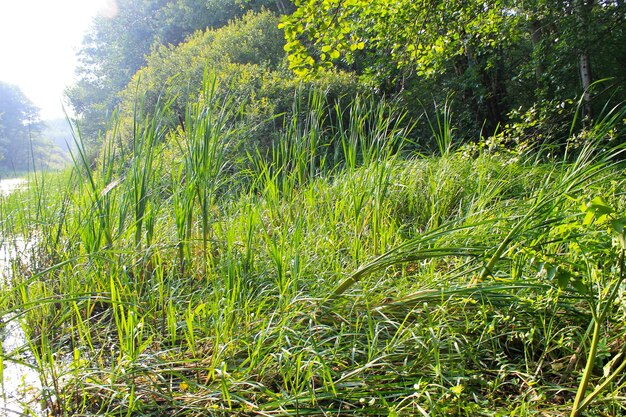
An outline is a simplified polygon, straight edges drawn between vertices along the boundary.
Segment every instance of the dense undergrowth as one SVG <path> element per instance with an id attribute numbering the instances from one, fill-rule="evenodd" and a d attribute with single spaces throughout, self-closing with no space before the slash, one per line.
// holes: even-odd
<path id="1" fill-rule="evenodd" d="M 228 100 L 212 100 L 210 82 L 200 102 L 188 108 L 183 130 L 169 131 L 161 113 L 145 119 L 137 109 L 131 148 L 125 148 L 113 125 L 97 165 L 79 147 L 73 171 L 58 175 L 34 175 L 29 190 L 2 199 L 2 235 L 23 235 L 38 242 L 28 265 L 15 261 L 12 285 L 2 290 L 1 308 L 18 314 L 27 332 L 46 391 L 42 394 L 51 415 L 267 415 L 576 415 L 624 415 L 624 259 L 624 173 L 619 148 L 606 141 L 625 116 L 614 111 L 588 129 L 586 141 L 557 158 L 534 151 L 479 149 L 472 154 L 451 147 L 449 125 L 438 124 L 439 156 L 420 156 L 406 140 L 409 127 L 390 118 L 384 104 L 355 100 L 330 129 L 321 104 L 287 122 L 279 143 L 266 153 L 242 153 L 237 146 L 245 135 Z"/>

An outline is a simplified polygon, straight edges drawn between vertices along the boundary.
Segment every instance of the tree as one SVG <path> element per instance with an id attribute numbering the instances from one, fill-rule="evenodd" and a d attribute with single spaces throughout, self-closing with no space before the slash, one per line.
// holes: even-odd
<path id="1" fill-rule="evenodd" d="M 503 121 L 503 103 L 505 88 L 500 75 L 504 53 L 519 37 L 517 22 L 520 18 L 511 15 L 505 3 L 499 0 L 475 1 L 401 0 L 390 1 L 381 0 L 301 0 L 296 2 L 297 12 L 283 20 L 291 68 L 299 75 L 308 76 L 321 66 L 330 66 L 342 58 L 349 64 L 357 59 L 369 62 L 366 72 L 374 76 L 392 74 L 401 80 L 395 84 L 401 89 L 404 85 L 403 80 L 411 77 L 432 78 L 446 73 L 458 77 L 464 99 L 472 102 L 475 109 L 482 109 L 480 116 L 486 120 L 492 130 Z"/>
<path id="2" fill-rule="evenodd" d="M 31 152 L 33 146 L 40 138 L 42 127 L 39 115 L 39 109 L 33 105 L 17 86 L 0 82 L 0 169 L 7 171 L 19 171 L 28 170 L 31 166 Z"/>
<path id="3" fill-rule="evenodd" d="M 152 50 L 160 46 L 177 45 L 196 31 L 224 26 L 230 21 L 244 15 L 247 11 L 265 8 L 272 10 L 284 9 L 288 12 L 290 3 L 284 0 L 117 0 L 117 14 L 112 17 L 99 16 L 94 20 L 91 30 L 84 39 L 79 55 L 80 64 L 77 70 L 78 82 L 66 91 L 75 112 L 81 117 L 81 131 L 84 136 L 94 141 L 103 129 L 120 100 L 117 94 L 126 87 L 135 73 L 146 64 L 146 58 Z"/>
<path id="4" fill-rule="evenodd" d="M 624 1 L 578 0 L 573 1 L 547 0 L 533 0 L 522 2 L 511 0 L 390 0 L 297 0 L 295 12 L 280 24 L 285 30 L 290 66 L 300 77 L 314 76 L 317 68 L 349 65 L 359 71 L 362 78 L 373 80 L 380 85 L 392 85 L 397 92 L 412 88 L 413 92 L 443 90 L 446 96 L 452 91 L 473 115 L 474 122 L 487 136 L 506 123 L 509 110 L 581 95 L 592 82 L 591 66 L 600 77 L 615 76 L 623 78 L 624 58 L 623 47 L 616 46 L 624 41 Z M 584 106 L 587 114 L 591 114 L 590 99 L 588 95 Z M 608 58 L 622 55 L 609 64 Z M 607 62 L 597 66 L 601 60 Z"/>
<path id="5" fill-rule="evenodd" d="M 588 118 L 593 118 L 592 98 L 591 89 L 593 82 L 600 78 L 614 77 L 623 83 L 624 79 L 623 69 L 626 62 L 623 44 L 626 39 L 626 8 L 624 3 L 619 1 L 578 0 L 567 2 L 548 0 L 536 0 L 524 3 L 524 8 L 519 10 L 525 15 L 530 30 L 533 47 L 531 61 L 535 66 L 538 97 L 545 98 L 562 95 L 563 90 L 578 91 L 583 99 L 583 115 Z"/>
<path id="6" fill-rule="evenodd" d="M 82 119 L 81 128 L 83 135 L 93 140 L 97 138 L 98 132 L 103 130 L 118 101 L 116 93 L 124 88 L 132 76 L 145 62 L 145 57 L 154 43 L 156 34 L 159 29 L 158 12 L 167 2 L 163 0 L 119 0 L 117 4 L 117 14 L 112 17 L 99 16 L 94 19 L 90 32 L 85 36 L 79 55 L 79 65 L 77 69 L 78 82 L 66 91 L 73 109 Z"/>
<path id="7" fill-rule="evenodd" d="M 160 44 L 166 45 L 170 44 L 177 45 L 197 30 L 214 29 L 222 27 L 235 19 L 240 18 L 249 12 L 258 12 L 264 9 L 279 14 L 285 14 L 292 11 L 292 3 L 288 0 L 174 0 L 169 2 L 158 12 L 159 27 L 157 37 Z"/>
<path id="8" fill-rule="evenodd" d="M 258 13 L 248 12 L 242 18 L 233 20 L 228 24 L 218 29 L 197 32 L 188 37 L 186 41 L 178 45 L 157 45 L 146 58 L 146 65 L 134 75 L 127 87 L 118 94 L 122 100 L 120 107 L 131 112 L 137 98 L 141 97 L 144 111 L 152 112 L 158 101 L 172 101 L 171 108 L 179 117 L 183 117 L 188 100 L 196 100 L 201 90 L 204 74 L 207 69 L 216 74 L 220 74 L 220 79 L 228 84 L 227 78 L 235 76 L 239 71 L 232 68 L 231 64 L 255 66 L 261 71 L 277 68 L 284 59 L 284 39 L 281 31 L 277 29 L 278 16 L 268 11 Z M 233 88 L 248 88 L 248 86 L 233 86 Z"/>

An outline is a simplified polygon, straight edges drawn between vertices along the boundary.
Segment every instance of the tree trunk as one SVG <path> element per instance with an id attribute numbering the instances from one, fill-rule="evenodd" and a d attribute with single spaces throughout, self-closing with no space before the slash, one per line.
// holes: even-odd
<path id="1" fill-rule="evenodd" d="M 543 60 L 541 56 L 541 43 L 543 35 L 542 25 L 540 21 L 534 19 L 531 23 L 531 38 L 533 47 L 535 66 L 535 72 L 536 76 L 537 84 L 541 86 L 543 76 L 544 72 Z"/>
<path id="2" fill-rule="evenodd" d="M 473 121 L 479 130 L 484 120 L 484 116 L 480 110 L 480 107 L 477 101 L 475 92 L 470 88 L 468 87 L 467 83 L 463 83 L 462 93 L 463 95 L 463 102 L 469 106 L 472 115 L 474 119 Z M 469 53 L 465 55 L 459 56 L 455 59 L 454 66 L 455 75 L 460 79 L 467 76 L 471 66 L 470 62 Z"/>
<path id="3" fill-rule="evenodd" d="M 281 15 L 286 15 L 294 12 L 294 8 L 292 3 L 288 1 L 282 0 L 276 0 L 276 7 L 278 11 Z"/>
<path id="4" fill-rule="evenodd" d="M 589 54 L 585 49 L 580 55 L 579 60 L 579 64 L 580 76 L 583 90 L 582 105 L 582 116 L 585 121 L 591 120 L 593 117 L 593 113 L 591 100 L 592 100 L 590 89 L 592 82 L 592 77 L 591 68 L 589 60 Z"/>
<path id="5" fill-rule="evenodd" d="M 504 125 L 505 119 L 505 109 L 504 102 L 506 99 L 506 89 L 502 81 L 502 74 L 501 63 L 498 62 L 495 67 L 488 70 L 481 68 L 481 80 L 486 93 L 483 106 L 485 114 L 482 136 L 488 137 L 494 135 Z"/>
<path id="6" fill-rule="evenodd" d="M 578 5 L 579 32 L 581 36 L 579 43 L 580 52 L 579 53 L 579 72 L 583 91 L 582 102 L 582 110 L 583 122 L 586 123 L 593 118 L 592 98 L 590 88 L 593 81 L 590 62 L 589 49 L 589 39 L 586 35 L 591 26 L 591 21 L 594 4 L 594 0 L 579 0 Z"/>

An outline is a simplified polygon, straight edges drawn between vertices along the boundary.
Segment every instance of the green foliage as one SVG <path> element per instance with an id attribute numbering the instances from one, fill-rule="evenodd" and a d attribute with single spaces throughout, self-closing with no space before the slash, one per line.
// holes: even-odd
<path id="1" fill-rule="evenodd" d="M 165 3 L 161 0 L 146 0 L 134 1 L 124 0 L 114 2 L 111 16 L 97 16 L 89 33 L 85 36 L 79 55 L 79 65 L 76 71 L 79 80 L 72 86 L 66 92 L 75 111 L 82 119 L 82 130 L 86 137 L 90 137 L 93 143 L 97 140 L 99 132 L 104 130 L 117 102 L 116 93 L 126 86 L 131 77 L 144 63 L 144 56 L 150 49 L 155 40 L 156 31 L 159 26 L 154 16 Z"/>
<path id="2" fill-rule="evenodd" d="M 146 66 L 135 75 L 121 95 L 123 104 L 127 110 L 132 108 L 132 102 L 137 93 L 144 96 L 148 108 L 154 108 L 156 102 L 159 98 L 174 99 L 174 109 L 182 116 L 188 100 L 196 100 L 200 91 L 204 72 L 207 67 L 227 83 L 231 81 L 233 85 L 242 88 L 254 89 L 254 78 L 273 67 L 281 61 L 283 37 L 276 28 L 278 18 L 268 11 L 259 14 L 249 13 L 242 19 L 234 21 L 220 29 L 196 33 L 180 46 L 157 46 L 147 58 Z M 251 74 L 246 77 L 246 72 Z"/>
<path id="3" fill-rule="evenodd" d="M 0 163 L 3 170 L 16 172 L 28 170 L 32 165 L 30 158 L 30 140 L 39 137 L 41 130 L 41 123 L 39 119 L 39 111 L 24 95 L 18 87 L 4 83 L 0 83 L 0 116 L 1 120 L 0 131 Z"/>
<path id="4" fill-rule="evenodd" d="M 39 111 L 22 92 L 18 87 L 0 81 L 0 172 L 13 175 L 31 170 L 38 169 L 58 168 L 65 162 L 60 150 L 53 145 L 43 134 L 45 127 L 39 116 Z"/>
<path id="5" fill-rule="evenodd" d="M 327 113 L 332 112 L 335 104 L 350 102 L 359 89 L 356 82 L 350 74 L 339 72 L 328 72 L 318 79 L 303 83 L 293 78 L 282 62 L 284 40 L 277 26 L 279 18 L 268 10 L 260 13 L 250 13 L 220 29 L 196 33 L 184 43 L 176 47 L 157 47 L 147 59 L 147 65 L 138 72 L 129 85 L 121 94 L 122 100 L 121 107 L 127 114 L 131 113 L 137 95 L 142 97 L 144 110 L 149 113 L 154 111 L 158 102 L 171 102 L 168 116 L 172 129 L 185 129 L 185 108 L 202 96 L 201 85 L 207 70 L 217 78 L 215 95 L 223 100 L 227 97 L 235 101 L 239 108 L 238 116 L 229 122 L 241 126 L 242 134 L 231 139 L 242 146 L 239 150 L 240 159 L 245 159 L 245 154 L 259 152 L 264 155 L 278 138 L 276 131 L 288 126 L 293 118 L 305 118 L 308 112 L 307 91 L 320 91 L 325 99 Z M 122 121 L 122 129 L 128 130 L 130 120 Z M 298 108 L 294 108 L 294 97 L 299 97 Z M 330 118 L 325 124 L 333 124 Z"/>
<path id="6" fill-rule="evenodd" d="M 114 145 L 126 138 L 120 123 L 113 123 L 98 166 L 91 163 L 78 139 L 75 169 L 59 181 L 40 175 L 26 192 L 0 199 L 2 233 L 38 236 L 32 264 L 15 267 L 11 286 L 0 290 L 0 305 L 7 311 L 19 313 L 45 387 L 44 400 L 66 414 L 153 415 L 306 414 L 389 415 L 522 415 L 580 413 L 620 415 L 623 395 L 623 344 L 626 307 L 623 291 L 624 170 L 619 160 L 623 147 L 606 151 L 590 142 L 569 151 L 565 159 L 543 163 L 533 154 L 519 153 L 515 159 L 480 146 L 471 157 L 442 143 L 443 156 L 427 157 L 402 151 L 410 131 L 402 123 L 403 110 L 365 96 L 332 108 L 322 92 L 297 95 L 284 126 L 276 126 L 274 145 L 268 155 L 250 154 L 251 170 L 235 171 L 237 138 L 254 135 L 253 126 L 236 124 L 242 112 L 238 97 L 222 91 L 217 76 L 204 76 L 200 99 L 185 108 L 184 129 L 168 130 L 169 101 L 147 112 L 139 99 L 132 114 L 132 152 Z M 587 130 L 599 142 L 621 122 L 625 111 L 617 109 Z M 440 113 L 443 131 L 453 122 L 451 113 Z"/>
<path id="7" fill-rule="evenodd" d="M 285 0 L 276 1 L 256 0 L 251 1 L 235 0 L 224 1 L 204 0 L 178 0 L 174 1 L 152 0 L 120 0 L 115 2 L 114 13 L 108 16 L 99 16 L 95 19 L 91 29 L 85 37 L 79 54 L 80 64 L 77 70 L 78 81 L 66 91 L 72 106 L 81 119 L 81 132 L 93 142 L 98 141 L 98 133 L 106 130 L 106 124 L 119 102 L 118 93 L 126 87 L 135 73 L 146 64 L 146 57 L 155 48 L 166 48 L 171 45 L 177 45 L 197 31 L 219 28 L 242 16 L 248 11 L 274 10 L 283 14 L 289 10 L 289 2 Z M 249 49 L 250 54 L 257 52 Z"/>
<path id="8" fill-rule="evenodd" d="M 203 30 L 207 28 L 214 29 L 227 25 L 231 21 L 240 18 L 248 12 L 259 12 L 263 10 L 269 10 L 273 12 L 282 14 L 287 13 L 290 8 L 290 2 L 286 0 L 203 0 L 177 0 L 166 2 L 157 14 L 158 25 L 157 36 L 161 45 L 176 45 L 184 41 L 186 37 L 198 30 Z"/>
<path id="9" fill-rule="evenodd" d="M 285 30 L 287 41 L 285 48 L 290 54 L 290 67 L 300 75 L 306 75 L 316 62 L 301 39 L 302 34 L 322 51 L 315 56 L 324 66 L 344 55 L 348 61 L 353 61 L 358 52 L 367 48 L 390 54 L 393 63 L 401 67 L 415 66 L 420 76 L 428 76 L 441 71 L 444 62 L 465 54 L 470 48 L 479 54 L 487 47 L 495 46 L 496 42 L 505 47 L 513 35 L 503 31 L 505 18 L 504 10 L 498 2 L 487 7 L 477 3 L 435 3 L 404 1 L 397 2 L 375 1 L 312 0 L 295 2 L 298 8 L 294 14 L 285 18 L 281 25 Z"/>
<path id="10" fill-rule="evenodd" d="M 434 4 L 426 11 L 409 2 L 364 2 L 348 0 L 304 3 L 334 8 L 340 32 L 354 24 L 365 36 L 385 28 L 399 42 L 416 28 L 400 27 L 416 16 L 425 24 L 424 45 L 450 35 L 450 44 L 411 55 L 408 44 L 372 43 L 337 43 L 353 55 L 355 67 L 365 63 L 386 76 L 399 64 L 408 81 L 399 101 L 363 93 L 352 73 L 321 68 L 315 78 L 294 81 L 280 55 L 283 45 L 273 13 L 248 14 L 222 28 L 197 33 L 178 46 L 157 46 L 121 97 L 120 113 L 109 123 L 98 162 L 94 164 L 77 129 L 74 169 L 58 182 L 48 176 L 36 176 L 29 190 L 0 199 L 0 226 L 4 235 L 37 236 L 29 265 L 15 261 L 11 285 L 0 289 L 0 307 L 19 314 L 46 391 L 42 399 L 61 414 L 98 415 L 454 415 L 623 414 L 626 299 L 623 291 L 624 269 L 624 106 L 611 107 L 569 137 L 563 155 L 548 144 L 576 123 L 567 120 L 570 103 L 559 99 L 517 107 L 507 123 L 463 148 L 456 148 L 466 120 L 478 114 L 459 107 L 468 102 L 488 106 L 491 82 L 514 66 L 505 59 L 535 49 L 531 41 L 505 52 L 497 44 L 500 24 L 515 23 L 505 44 L 516 46 L 525 14 L 512 20 L 492 3 L 493 10 L 474 4 Z M 423 120 L 427 137 L 441 154 L 436 157 L 411 153 L 413 121 L 408 115 L 410 99 L 437 103 Z M 460 41 L 452 36 L 463 31 L 466 24 L 473 53 L 446 51 Z M 426 81 L 409 75 L 418 59 Z M 417 86 L 438 86 L 438 91 L 418 91 Z M 381 18 L 393 5 L 404 7 Z M 330 48 L 325 59 L 338 57 Z M 463 77 L 448 78 L 459 69 Z"/>
<path id="11" fill-rule="evenodd" d="M 617 101 L 624 99 L 622 66 L 624 57 L 616 43 L 624 41 L 623 23 L 626 9 L 621 2 L 590 2 L 558 3 L 539 1 L 520 3 L 502 1 L 476 2 L 444 2 L 329 0 L 302 0 L 296 2 L 297 9 L 292 15 L 284 17 L 281 26 L 285 31 L 287 51 L 291 68 L 301 77 L 313 76 L 321 68 L 350 66 L 360 74 L 362 80 L 387 92 L 400 93 L 412 103 L 416 101 L 428 102 L 433 98 L 442 103 L 451 92 L 464 105 L 457 113 L 457 122 L 464 125 L 460 130 L 468 133 L 467 138 L 493 135 L 509 122 L 508 115 L 512 110 L 536 108 L 545 115 L 543 122 L 555 118 L 553 105 L 586 94 L 585 112 L 592 116 L 591 108 L 602 104 L 608 100 L 596 91 L 584 92 L 580 85 L 578 74 L 582 55 L 590 60 L 594 78 L 617 77 L 615 85 L 620 85 Z M 545 128 L 549 137 L 558 128 L 549 124 Z"/>

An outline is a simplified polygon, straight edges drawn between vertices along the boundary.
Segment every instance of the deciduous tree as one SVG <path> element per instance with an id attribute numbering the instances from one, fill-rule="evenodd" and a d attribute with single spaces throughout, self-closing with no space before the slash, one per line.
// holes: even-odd
<path id="1" fill-rule="evenodd" d="M 39 115 L 39 110 L 22 92 L 18 87 L 4 82 L 0 82 L 0 169 L 7 171 L 25 171 L 32 167 L 32 151 L 40 148 L 42 124 Z"/>
<path id="2" fill-rule="evenodd" d="M 319 67 L 348 65 L 360 71 L 361 76 L 387 81 L 393 76 L 396 93 L 410 84 L 434 93 L 426 80 L 434 80 L 439 89 L 455 90 L 457 100 L 473 113 L 476 122 L 488 134 L 497 130 L 505 121 L 509 110 L 581 96 L 594 79 L 590 68 L 598 66 L 597 78 L 616 76 L 623 78 L 624 48 L 616 45 L 624 41 L 624 2 L 595 0 L 533 0 L 522 2 L 514 0 L 390 0 L 296 0 L 296 12 L 282 20 L 290 66 L 301 77 L 313 76 Z M 584 111 L 591 116 L 591 96 L 586 95 Z"/>

